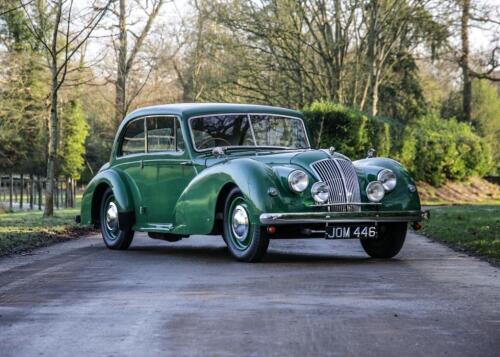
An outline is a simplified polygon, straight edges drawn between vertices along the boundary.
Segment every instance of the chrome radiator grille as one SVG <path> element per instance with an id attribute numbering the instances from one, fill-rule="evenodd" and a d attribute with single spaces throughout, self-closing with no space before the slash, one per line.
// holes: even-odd
<path id="1" fill-rule="evenodd" d="M 360 211 L 360 205 L 349 205 L 349 203 L 358 203 L 361 201 L 359 184 L 357 175 L 355 171 L 354 167 L 350 161 L 342 159 L 326 159 L 312 163 L 312 167 L 320 180 L 327 183 L 330 187 L 330 195 L 329 204 L 344 204 L 342 205 L 331 205 L 331 211 L 341 212 L 352 211 Z"/>

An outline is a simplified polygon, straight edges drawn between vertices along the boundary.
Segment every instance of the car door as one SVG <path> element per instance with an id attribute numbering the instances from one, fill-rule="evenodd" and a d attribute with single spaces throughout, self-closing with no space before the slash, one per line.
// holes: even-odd
<path id="1" fill-rule="evenodd" d="M 147 184 L 145 202 L 145 208 L 147 215 L 147 219 L 151 229 L 168 230 L 174 226 L 174 209 L 179 197 L 196 173 L 191 160 L 185 148 L 181 126 L 178 118 L 173 116 L 152 116 L 147 118 L 147 157 L 144 161 L 144 174 L 147 179 Z"/>
<path id="2" fill-rule="evenodd" d="M 136 225 L 140 227 L 146 223 L 143 207 L 145 198 L 147 194 L 148 182 L 144 174 L 143 163 L 146 158 L 146 125 L 145 118 L 137 118 L 128 123 L 121 138 L 116 158 L 114 163 L 114 167 L 119 170 L 125 172 L 131 192 L 134 204 L 136 215 Z"/>

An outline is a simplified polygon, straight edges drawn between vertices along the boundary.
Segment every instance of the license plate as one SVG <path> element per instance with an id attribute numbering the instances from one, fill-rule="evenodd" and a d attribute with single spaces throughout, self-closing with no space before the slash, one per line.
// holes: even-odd
<path id="1" fill-rule="evenodd" d="M 349 225 L 344 224 L 346 225 L 330 225 L 326 227 L 326 239 L 376 239 L 378 236 L 378 230 L 376 224 Z"/>

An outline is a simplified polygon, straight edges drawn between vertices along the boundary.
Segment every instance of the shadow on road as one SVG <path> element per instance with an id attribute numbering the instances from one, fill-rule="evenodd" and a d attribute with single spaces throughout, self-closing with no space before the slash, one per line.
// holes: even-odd
<path id="1" fill-rule="evenodd" d="M 298 263 L 318 263 L 335 265 L 344 264 L 364 265 L 376 262 L 380 263 L 395 264 L 403 262 L 397 259 L 387 260 L 379 260 L 359 255 L 344 255 L 338 252 L 326 253 L 301 252 L 291 251 L 285 251 L 274 249 L 270 249 L 264 259 L 259 264 L 268 264 L 285 263 L 289 264 Z M 226 247 L 188 246 L 177 246 L 173 245 L 163 246 L 157 246 L 142 245 L 130 247 L 128 251 L 122 254 L 138 255 L 143 256 L 145 255 L 158 257 L 163 255 L 167 259 L 169 257 L 184 258 L 198 262 L 202 259 L 207 262 L 231 263 L 236 262 L 231 256 Z"/>

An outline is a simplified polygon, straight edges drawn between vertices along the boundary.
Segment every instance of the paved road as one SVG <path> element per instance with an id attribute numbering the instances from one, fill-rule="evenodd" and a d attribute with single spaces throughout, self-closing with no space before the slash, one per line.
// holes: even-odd
<path id="1" fill-rule="evenodd" d="M 166 356 L 246 355 L 263 356 L 445 356 L 498 356 L 500 352 L 500 270 L 476 259 L 460 254 L 420 236 L 411 235 L 398 259 L 390 261 L 367 259 L 356 241 L 337 242 L 318 240 L 272 241 L 267 259 L 259 264 L 237 263 L 230 258 L 220 237 L 194 237 L 175 243 L 156 241 L 141 235 L 136 238 L 129 252 L 107 251 L 97 237 L 89 237 L 39 250 L 30 256 L 0 259 L 0 356 Z"/>

